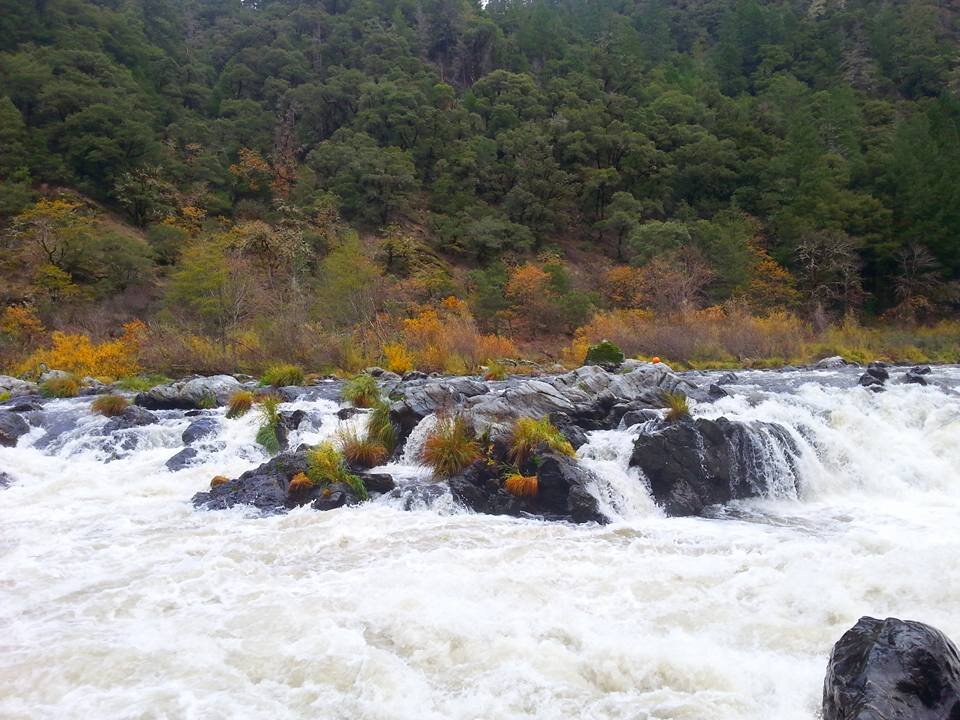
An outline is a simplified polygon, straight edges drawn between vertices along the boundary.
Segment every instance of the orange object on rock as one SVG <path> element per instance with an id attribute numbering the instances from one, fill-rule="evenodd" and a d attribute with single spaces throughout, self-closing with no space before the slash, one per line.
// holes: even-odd
<path id="1" fill-rule="evenodd" d="M 658 356 L 654 356 L 651 360 L 652 363 L 660 363 L 661 361 L 659 357 Z"/>

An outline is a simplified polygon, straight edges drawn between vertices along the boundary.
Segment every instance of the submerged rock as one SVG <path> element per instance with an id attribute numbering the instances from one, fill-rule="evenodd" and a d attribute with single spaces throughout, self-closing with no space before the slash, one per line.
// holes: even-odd
<path id="1" fill-rule="evenodd" d="M 922 623 L 891 618 L 880 620 L 865 616 L 836 643 L 831 654 L 824 683 L 822 720 L 957 720 L 960 716 L 960 656 L 955 645 L 940 631 Z"/>
<path id="2" fill-rule="evenodd" d="M 217 419 L 210 417 L 203 417 L 192 422 L 183 432 L 181 436 L 182 442 L 186 445 L 190 445 L 197 441 L 213 434 L 218 431 L 220 424 Z"/>
<path id="3" fill-rule="evenodd" d="M 10 486 L 13 482 L 13 478 L 7 473 L 3 471 L 0 471 L 0 488 L 5 488 Z"/>
<path id="4" fill-rule="evenodd" d="M 137 395 L 135 401 L 136 405 L 152 410 L 175 409 L 199 409 L 226 404 L 231 394 L 241 388 L 240 383 L 233 377 L 226 374 L 207 377 L 198 377 L 158 386 Z"/>
<path id="5" fill-rule="evenodd" d="M 29 432 L 29 425 L 20 415 L 9 411 L 0 411 L 0 446 L 12 447 L 16 445 L 19 438 Z"/>
<path id="6" fill-rule="evenodd" d="M 178 452 L 166 461 L 165 467 L 172 472 L 177 472 L 196 463 L 198 454 L 197 450 L 191 447 L 187 447 Z"/>
<path id="7" fill-rule="evenodd" d="M 931 370 L 929 366 L 916 366 L 911 368 L 900 377 L 900 382 L 910 384 L 928 385 L 928 381 L 925 376 L 930 374 Z"/>
<path id="8" fill-rule="evenodd" d="M 640 469 L 649 482 L 652 495 L 668 515 L 681 516 L 701 514 L 708 506 L 769 494 L 774 480 L 796 491 L 796 478 L 792 460 L 795 449 L 789 436 L 781 426 L 765 423 L 750 425 L 721 418 L 715 421 L 702 418 L 664 424 L 653 432 L 639 435 L 629 464 Z"/>

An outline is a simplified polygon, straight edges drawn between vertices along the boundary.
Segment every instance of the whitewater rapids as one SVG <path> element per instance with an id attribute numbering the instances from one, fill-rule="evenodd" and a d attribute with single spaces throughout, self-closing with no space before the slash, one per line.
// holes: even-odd
<path id="1" fill-rule="evenodd" d="M 254 443 L 256 418 L 227 421 L 201 452 L 202 463 L 175 474 L 164 469 L 190 419 L 179 412 L 159 412 L 161 424 L 136 429 L 137 449 L 125 454 L 92 441 L 103 419 L 88 415 L 88 398 L 58 401 L 46 407 L 84 415 L 75 428 L 44 448 L 38 427 L 12 448 L 0 448 L 0 465 L 15 481 L 0 493 L 0 718 L 97 718 L 461 720 L 516 718 L 811 720 L 817 717 L 827 656 L 833 643 L 862 615 L 921 619 L 960 641 L 960 368 L 934 368 L 935 387 L 891 384 L 877 396 L 857 386 L 851 372 L 742 373 L 729 398 L 693 407 L 694 416 L 780 423 L 796 439 L 800 491 L 737 504 L 710 518 L 664 518 L 627 462 L 633 438 L 643 427 L 594 433 L 578 455 L 599 477 L 596 492 L 612 524 L 582 526 L 470 514 L 447 502 L 407 512 L 389 498 L 325 513 L 302 508 L 283 516 L 257 517 L 240 508 L 216 512 L 195 511 L 189 499 L 215 475 L 235 476 L 266 459 Z M 308 411 L 311 421 L 290 442 L 314 442 L 335 432 L 337 404 L 320 399 L 287 404 Z M 390 469 L 402 479 L 424 474 L 408 458 Z"/>

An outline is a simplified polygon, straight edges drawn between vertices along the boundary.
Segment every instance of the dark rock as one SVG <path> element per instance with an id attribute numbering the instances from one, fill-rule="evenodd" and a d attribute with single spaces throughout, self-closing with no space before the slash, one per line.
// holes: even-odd
<path id="1" fill-rule="evenodd" d="M 738 382 L 739 380 L 738 376 L 732 372 L 727 372 L 717 379 L 715 385 L 733 384 Z"/>
<path id="2" fill-rule="evenodd" d="M 357 472 L 356 474 L 361 480 L 369 493 L 388 493 L 395 489 L 396 485 L 391 475 L 383 473 L 379 473 Z"/>
<path id="3" fill-rule="evenodd" d="M 184 411 L 184 417 L 200 417 L 208 415 L 210 413 L 206 410 L 195 409 L 191 410 Z"/>
<path id="4" fill-rule="evenodd" d="M 668 515 L 680 516 L 701 514 L 708 506 L 767 494 L 771 489 L 770 480 L 775 479 L 796 488 L 796 477 L 793 462 L 795 447 L 786 430 L 774 424 L 760 423 L 748 425 L 723 418 L 713 421 L 703 418 L 663 424 L 652 432 L 640 435 L 636 441 L 630 464 L 639 467 L 649 482 L 652 494 Z"/>
<path id="5" fill-rule="evenodd" d="M 884 384 L 884 380 L 871 373 L 867 372 L 860 376 L 858 382 L 861 386 L 869 388 L 872 387 L 882 387 Z"/>
<path id="6" fill-rule="evenodd" d="M 185 445 L 190 445 L 203 438 L 216 433 L 219 428 L 219 421 L 212 417 L 203 417 L 192 422 L 184 431 L 181 436 L 182 440 Z"/>
<path id="7" fill-rule="evenodd" d="M 373 366 L 365 369 L 364 373 L 376 378 L 381 377 L 386 372 L 384 369 L 377 366 Z"/>
<path id="8" fill-rule="evenodd" d="M 197 450 L 189 447 L 181 450 L 165 462 L 165 467 L 172 472 L 176 472 L 194 464 L 197 458 Z"/>
<path id="9" fill-rule="evenodd" d="M 195 495 L 192 500 L 195 506 L 214 510 L 227 508 L 240 504 L 255 507 L 265 512 L 273 513 L 312 503 L 315 509 L 330 509 L 346 504 L 358 504 L 360 500 L 349 486 L 341 484 L 314 486 L 288 492 L 291 477 L 307 470 L 307 449 L 302 445 L 294 452 L 281 453 L 258 467 L 244 473 L 240 477 Z"/>
<path id="10" fill-rule="evenodd" d="M 917 366 L 912 368 L 911 368 L 900 378 L 900 382 L 910 384 L 928 385 L 928 381 L 925 376 L 932 372 L 928 366 Z"/>
<path id="11" fill-rule="evenodd" d="M 361 414 L 365 412 L 363 409 L 354 407 L 343 407 L 336 413 L 338 418 L 341 420 L 346 420 L 358 414 Z"/>
<path id="12" fill-rule="evenodd" d="M 710 384 L 707 391 L 710 398 L 713 399 L 720 399 L 725 397 L 729 397 L 729 393 L 717 384 Z"/>
<path id="13" fill-rule="evenodd" d="M 101 429 L 101 434 L 108 435 L 118 431 L 132 428 L 154 424 L 159 422 L 158 418 L 152 413 L 139 406 L 131 405 L 124 409 L 121 414 L 110 419 Z"/>
<path id="14" fill-rule="evenodd" d="M 307 413 L 303 410 L 297 410 L 291 411 L 283 411 L 279 413 L 280 417 L 280 423 L 289 431 L 293 431 L 299 428 L 304 419 L 307 417 Z"/>
<path id="15" fill-rule="evenodd" d="M 623 427 L 630 427 L 647 422 L 651 420 L 660 420 L 660 414 L 653 410 L 633 410 L 624 414 L 621 422 Z"/>
<path id="16" fill-rule="evenodd" d="M 552 413 L 549 418 L 552 424 L 559 429 L 564 438 L 572 445 L 575 450 L 586 444 L 588 441 L 586 431 L 575 423 L 572 418 L 563 413 Z"/>
<path id="17" fill-rule="evenodd" d="M 495 470 L 482 460 L 475 463 L 459 475 L 449 479 L 448 484 L 454 498 L 469 508 L 482 513 L 497 515 L 533 516 L 554 520 L 568 520 L 574 522 L 605 522 L 606 520 L 599 511 L 597 501 L 587 488 L 595 479 L 571 457 L 550 452 L 538 452 L 533 466 L 538 479 L 537 493 L 532 497 L 517 497 L 504 490 Z"/>
<path id="18" fill-rule="evenodd" d="M 865 373 L 882 381 L 886 381 L 890 377 L 887 368 L 888 367 L 886 363 L 878 362 L 869 363 Z"/>
<path id="19" fill-rule="evenodd" d="M 5 488 L 10 486 L 13 482 L 13 478 L 7 473 L 3 471 L 0 471 L 0 488 Z"/>
<path id="20" fill-rule="evenodd" d="M 19 438 L 23 435 L 29 432 L 29 424 L 21 417 L 15 413 L 7 411 L 0 411 L 0 446 L 13 447 L 17 444 Z"/>
<path id="21" fill-rule="evenodd" d="M 24 413 L 37 412 L 43 410 L 43 405 L 38 401 L 34 401 L 30 402 L 22 402 L 7 408 L 8 411 L 18 413 Z"/>
<path id="22" fill-rule="evenodd" d="M 448 487 L 441 483 L 426 483 L 414 482 L 398 486 L 388 494 L 390 498 L 398 502 L 401 509 L 407 511 L 431 508 L 440 498 L 447 495 L 450 491 Z"/>
<path id="23" fill-rule="evenodd" d="M 884 621 L 864 616 L 833 647 L 824 684 L 822 720 L 960 720 L 960 656 L 955 645 L 940 631 L 922 623 L 889 618 Z"/>

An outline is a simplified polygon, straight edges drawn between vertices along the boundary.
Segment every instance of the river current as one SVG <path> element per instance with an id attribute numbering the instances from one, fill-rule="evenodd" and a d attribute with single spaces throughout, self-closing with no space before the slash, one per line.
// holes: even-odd
<path id="1" fill-rule="evenodd" d="M 644 426 L 594 433 L 578 454 L 599 478 L 595 489 L 611 524 L 582 526 L 466 513 L 448 497 L 407 510 L 396 497 L 322 513 L 304 507 L 281 516 L 259 517 L 246 510 L 195 511 L 189 499 L 216 475 L 235 476 L 267 459 L 254 442 L 256 417 L 227 421 L 199 447 L 201 462 L 177 473 L 165 468 L 190 420 L 177 411 L 159 412 L 161 424 L 133 429 L 107 443 L 95 433 L 106 420 L 88 413 L 89 398 L 53 401 L 45 411 L 61 414 L 70 429 L 53 439 L 37 426 L 13 448 L 0 448 L 0 466 L 14 481 L 0 492 L 0 718 L 13 718 L 463 720 L 525 718 L 811 720 L 817 717 L 826 662 L 833 643 L 863 615 L 921 620 L 960 640 L 960 368 L 938 367 L 928 387 L 892 383 L 878 395 L 857 386 L 854 371 L 744 372 L 726 388 L 732 397 L 692 407 L 694 416 L 779 423 L 798 445 L 792 464 L 800 487 L 720 509 L 710 518 L 665 518 L 635 471 L 627 468 L 633 438 Z M 336 402 L 302 400 L 282 406 L 309 412 L 290 444 L 319 441 L 337 429 Z M 387 469 L 401 481 L 424 476 L 412 452 Z"/>

